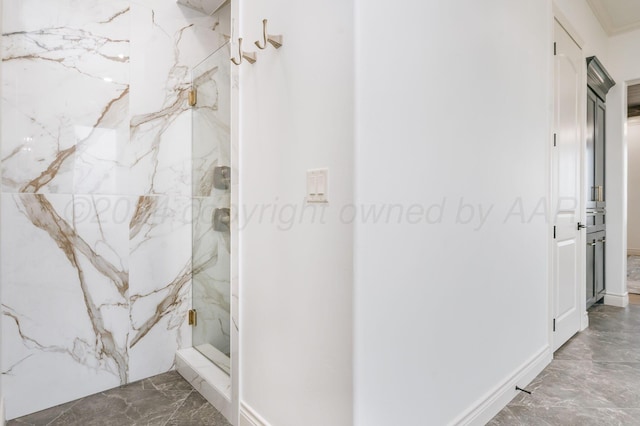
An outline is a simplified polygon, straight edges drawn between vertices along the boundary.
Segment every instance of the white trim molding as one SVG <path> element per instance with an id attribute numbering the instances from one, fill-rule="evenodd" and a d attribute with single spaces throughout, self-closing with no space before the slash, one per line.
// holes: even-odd
<path id="1" fill-rule="evenodd" d="M 239 426 L 270 426 L 268 422 L 258 414 L 249 406 L 245 402 L 241 401 L 240 404 L 240 419 Z"/>
<path id="2" fill-rule="evenodd" d="M 4 399 L 0 393 L 0 426 L 4 426 L 6 422 L 5 420 L 5 416 Z"/>
<path id="3" fill-rule="evenodd" d="M 581 49 L 583 49 L 585 44 L 584 40 L 580 34 L 562 12 L 554 0 L 552 8 L 553 8 L 553 16 L 556 21 L 562 26 Z M 586 85 L 585 90 L 586 92 Z"/>
<path id="4" fill-rule="evenodd" d="M 584 311 L 582 317 L 581 322 L 581 326 L 580 331 L 583 331 L 588 328 L 589 324 L 589 320 L 588 311 Z"/>
<path id="5" fill-rule="evenodd" d="M 499 385 L 479 400 L 476 404 L 461 415 L 453 422 L 454 425 L 463 426 L 480 426 L 484 425 L 488 422 L 498 413 L 517 395 L 516 386 L 524 387 L 530 383 L 552 360 L 553 355 L 550 346 L 546 346 L 522 365 L 521 367 Z"/>
<path id="6" fill-rule="evenodd" d="M 640 256 L 640 248 L 628 248 L 627 251 L 627 256 Z"/>
<path id="7" fill-rule="evenodd" d="M 624 308 L 628 306 L 629 302 L 629 296 L 628 291 L 621 295 L 607 292 L 604 298 L 604 304 L 606 305 Z"/>

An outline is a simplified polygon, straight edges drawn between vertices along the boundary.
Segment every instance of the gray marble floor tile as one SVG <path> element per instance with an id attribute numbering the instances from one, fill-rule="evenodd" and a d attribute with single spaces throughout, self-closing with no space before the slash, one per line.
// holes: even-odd
<path id="1" fill-rule="evenodd" d="M 12 420 L 7 422 L 7 426 L 22 426 L 26 425 L 33 426 L 44 426 L 48 425 L 63 414 L 66 411 L 70 409 L 80 401 L 77 400 L 41 411 L 19 419 Z"/>
<path id="2" fill-rule="evenodd" d="M 118 388 L 103 393 L 84 398 L 80 402 L 57 418 L 51 425 L 87 426 L 96 425 L 161 425 L 180 407 L 191 391 L 172 391 L 144 390 L 125 388 Z"/>
<path id="3" fill-rule="evenodd" d="M 621 308 L 595 304 L 589 311 L 590 328 L 575 336 L 554 354 L 554 359 L 526 388 L 533 391 L 533 395 L 519 394 L 488 424 L 493 425 L 524 425 L 528 426 L 561 425 L 599 425 L 640 425 L 640 305 Z"/>
<path id="4" fill-rule="evenodd" d="M 224 416 L 212 406 L 197 392 L 192 392 L 181 407 L 173 414 L 166 426 L 183 426 L 187 425 L 212 426 L 231 426 Z"/>
<path id="5" fill-rule="evenodd" d="M 593 408 L 589 409 L 556 407 L 542 408 L 538 408 L 518 406 L 509 406 L 503 410 L 486 425 L 491 426 L 614 426 L 627 425 L 631 426 L 640 424 L 640 409 L 625 409 Z"/>
<path id="6" fill-rule="evenodd" d="M 138 381 L 127 384 L 120 387 L 122 389 L 128 389 L 149 390 L 156 390 L 155 385 L 154 387 L 150 379 L 144 379 Z"/>
<path id="7" fill-rule="evenodd" d="M 627 279 L 635 281 L 640 281 L 640 256 L 627 256 Z"/>
<path id="8" fill-rule="evenodd" d="M 155 376 L 147 380 L 153 385 L 155 389 L 160 390 L 174 391 L 185 390 L 191 390 L 193 389 L 191 385 L 175 371 L 170 371 L 172 372 L 165 373 L 161 375 Z"/>
<path id="9" fill-rule="evenodd" d="M 198 393 L 177 372 L 174 371 L 135 382 L 104 392 L 7 422 L 8 426 L 121 426 L 136 426 L 140 425 L 155 426 L 171 425 L 176 426 L 230 426 L 226 419 Z"/>
<path id="10" fill-rule="evenodd" d="M 610 401 L 609 407 L 618 408 L 627 408 L 640 409 L 640 363 L 621 363 L 595 362 L 588 378 L 587 386 L 600 391 L 607 400 Z"/>
<path id="11" fill-rule="evenodd" d="M 640 362 L 640 332 L 632 333 L 628 332 L 600 331 L 589 329 L 576 335 L 554 354 L 554 358 L 560 360 L 584 360 L 618 362 Z M 637 329 L 640 331 L 640 324 Z"/>
<path id="12" fill-rule="evenodd" d="M 532 391 L 532 396 L 520 392 L 509 405 L 546 408 L 551 407 L 613 407 L 612 403 L 605 393 L 595 385 L 591 385 L 590 379 L 594 374 L 594 363 L 590 361 L 554 361 L 526 388 Z"/>
<path id="13" fill-rule="evenodd" d="M 563 407 L 640 408 L 640 363 L 607 363 L 587 361 L 572 361 L 554 360 L 527 388 L 533 391 L 533 395 L 520 394 L 509 404 L 515 406 L 544 407 Z"/>
<path id="14" fill-rule="evenodd" d="M 631 305 L 626 308 L 621 308 L 598 304 L 593 306 L 589 311 L 589 326 L 588 330 L 603 331 L 626 332 L 636 332 L 640 327 L 640 306 L 636 305 Z"/>

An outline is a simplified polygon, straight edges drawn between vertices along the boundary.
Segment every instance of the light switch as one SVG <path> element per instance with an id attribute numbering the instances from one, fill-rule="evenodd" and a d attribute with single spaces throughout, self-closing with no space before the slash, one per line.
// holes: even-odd
<path id="1" fill-rule="evenodd" d="M 307 192 L 309 196 L 313 196 L 317 195 L 317 176 L 311 173 L 307 173 Z"/>
<path id="2" fill-rule="evenodd" d="M 307 202 L 312 203 L 324 203 L 328 202 L 327 194 L 328 190 L 328 169 L 324 168 L 325 169 L 312 169 L 307 171 Z"/>
<path id="3" fill-rule="evenodd" d="M 316 188 L 316 193 L 319 195 L 324 195 L 326 191 L 326 171 L 320 171 L 317 177 Z"/>

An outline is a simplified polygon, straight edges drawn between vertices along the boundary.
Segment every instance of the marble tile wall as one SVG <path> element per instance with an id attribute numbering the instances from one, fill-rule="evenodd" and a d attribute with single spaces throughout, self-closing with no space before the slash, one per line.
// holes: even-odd
<path id="1" fill-rule="evenodd" d="M 212 14 L 225 4 L 229 0 L 176 0 L 181 4 L 193 8 L 202 12 L 208 15 Z"/>
<path id="2" fill-rule="evenodd" d="M 191 259 L 192 171 L 190 110 L 186 101 L 191 78 L 190 69 L 225 42 L 229 29 L 228 7 L 209 17 L 169 0 L 86 0 L 3 0 L 2 95 L 0 156 L 2 163 L 0 284 L 2 288 L 2 330 L 1 367 L 8 419 L 16 417 L 172 369 L 176 349 L 192 344 L 185 317 L 191 302 Z"/>

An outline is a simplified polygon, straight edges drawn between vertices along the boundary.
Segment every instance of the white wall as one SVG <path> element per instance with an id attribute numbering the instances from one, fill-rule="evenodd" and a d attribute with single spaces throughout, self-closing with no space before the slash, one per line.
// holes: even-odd
<path id="1" fill-rule="evenodd" d="M 271 32 L 285 34 L 285 47 L 259 52 L 256 65 L 242 64 L 240 79 L 241 266 L 241 406 L 273 425 L 326 425 L 448 424 L 460 421 L 481 424 L 485 416 L 515 395 L 512 384 L 525 385 L 549 360 L 548 223 L 538 214 L 547 194 L 551 111 L 551 0 L 536 2 L 489 1 L 425 2 L 400 1 L 393 5 L 357 0 L 354 13 L 349 3 L 336 0 L 301 5 L 291 0 L 243 0 L 240 9 L 240 36 L 245 37 L 247 50 L 256 50 L 250 42 L 260 37 L 260 20 L 268 17 Z M 292 208 L 301 208 L 306 168 L 330 167 L 330 199 L 325 224 L 284 224 Z M 585 56 L 597 55 L 609 69 L 609 42 L 584 0 L 557 0 L 558 5 L 583 38 Z M 354 228 L 347 219 L 354 208 L 376 209 L 384 214 L 375 224 L 360 217 Z M 619 219 L 622 196 L 609 215 Z M 395 209 L 390 221 L 385 218 L 391 203 Z M 615 205 L 615 190 L 609 189 L 609 202 Z M 352 25 L 355 18 L 355 64 Z M 398 223 L 395 215 L 400 209 L 405 214 Z M 487 401 L 497 395 L 496 405 Z"/>
<path id="2" fill-rule="evenodd" d="M 640 78 L 640 56 L 632 53 L 637 53 L 637 48 L 640 41 L 640 29 L 630 32 L 611 37 L 608 42 L 608 46 L 615 74 L 619 74 L 619 78 L 623 79 L 626 81 L 636 80 Z"/>
<path id="3" fill-rule="evenodd" d="M 628 145 L 628 208 L 627 249 L 640 255 L 640 120 L 628 120 L 627 146 Z"/>
<path id="4" fill-rule="evenodd" d="M 246 39 L 246 50 L 257 50 L 252 41 L 260 39 L 263 18 L 269 18 L 269 32 L 284 35 L 284 46 L 277 51 L 271 47 L 258 53 L 258 60 L 254 65 L 242 64 L 240 73 L 240 166 L 241 204 L 248 215 L 255 207 L 267 209 L 261 221 L 258 213 L 240 224 L 240 261 L 241 403 L 275 426 L 352 425 L 352 266 L 353 226 L 339 222 L 338 207 L 353 201 L 353 3 L 340 0 L 305 2 L 293 0 L 243 0 L 240 9 L 241 28 L 238 35 Z M 302 224 L 297 223 L 289 228 L 288 217 L 295 207 L 299 216 L 305 194 L 306 169 L 329 167 L 330 199 L 323 225 L 319 213 L 314 224 L 308 211 Z M 275 205 L 276 218 L 270 219 Z"/>
<path id="5" fill-rule="evenodd" d="M 356 204 L 420 204 L 428 207 L 446 201 L 441 223 L 358 224 L 356 231 L 355 344 L 355 425 L 370 426 L 396 424 L 452 424 L 515 376 L 538 354 L 548 349 L 548 226 L 542 217 L 528 218 L 547 193 L 551 110 L 551 2 L 514 2 L 509 0 L 438 2 L 399 1 L 392 4 L 362 0 L 357 2 L 357 91 Z M 521 201 L 526 219 L 508 212 Z M 488 219 L 480 226 L 480 207 Z M 508 397 L 516 395 L 509 385 Z M 461 203 L 473 206 L 460 210 Z"/>
<path id="6" fill-rule="evenodd" d="M 626 202 L 627 186 L 626 94 L 628 83 L 640 79 L 640 58 L 637 53 L 640 42 L 640 29 L 610 38 L 608 42 L 608 47 L 610 54 L 610 71 L 617 83 L 608 94 L 607 101 L 606 191 L 607 197 L 607 242 L 606 275 L 607 298 L 611 292 L 614 300 L 619 300 L 621 305 L 625 305 L 628 299 L 626 285 L 626 265 L 627 235 L 626 231 L 627 219 L 627 206 Z"/>

